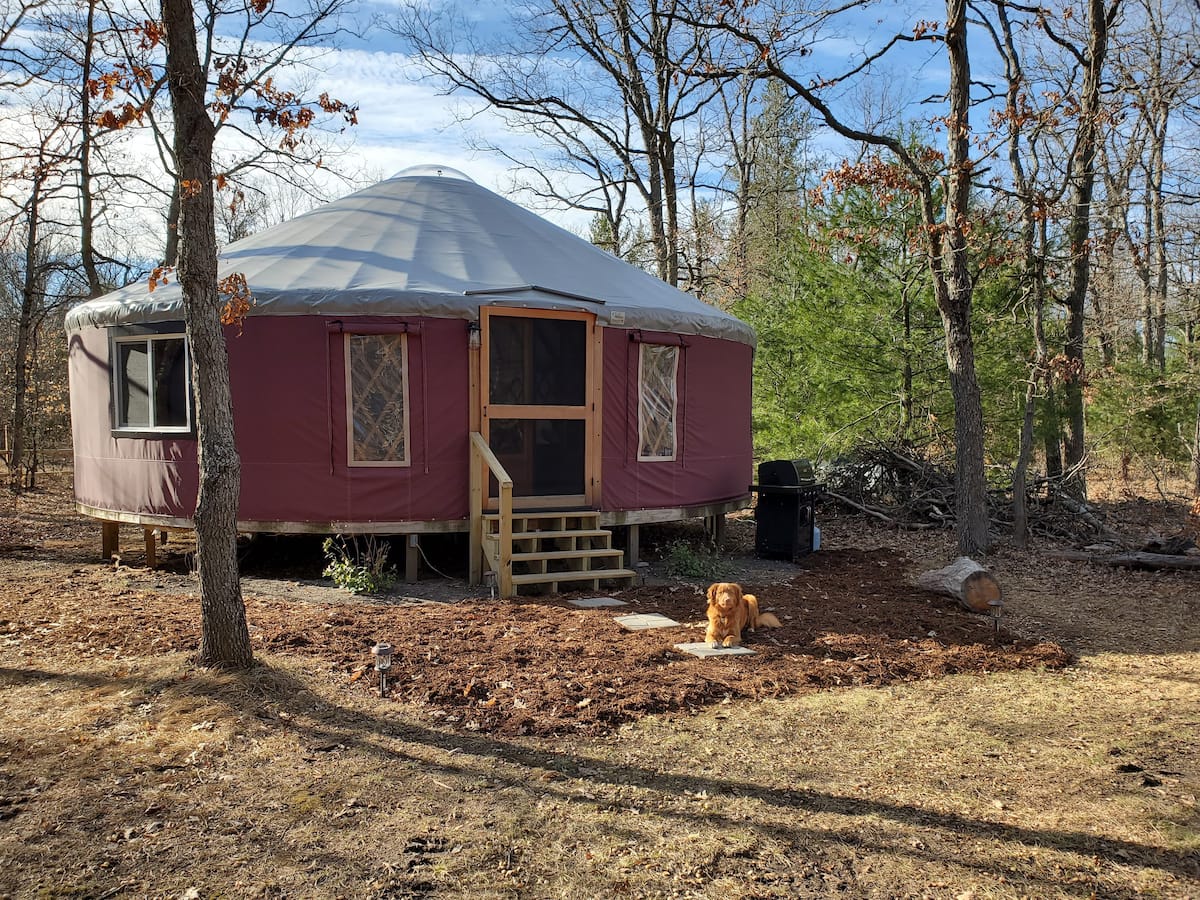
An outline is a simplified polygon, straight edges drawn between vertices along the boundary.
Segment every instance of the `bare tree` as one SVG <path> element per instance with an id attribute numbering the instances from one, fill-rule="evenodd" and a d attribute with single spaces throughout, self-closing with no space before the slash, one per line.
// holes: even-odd
<path id="1" fill-rule="evenodd" d="M 961 553 L 968 555 L 989 549 L 990 541 L 985 473 L 982 404 L 976 372 L 971 313 L 974 285 L 969 263 L 970 199 L 975 162 L 971 156 L 971 81 L 966 0 L 947 0 L 944 33 L 919 23 L 910 34 L 898 34 L 839 73 L 814 76 L 798 72 L 791 64 L 807 51 L 801 39 L 814 25 L 790 26 L 779 16 L 756 22 L 749 14 L 754 4 L 736 4 L 733 13 L 725 3 L 704 4 L 690 15 L 689 22 L 718 28 L 752 48 L 749 57 L 759 61 L 761 76 L 778 80 L 811 107 L 818 118 L 840 136 L 889 156 L 890 163 L 875 155 L 856 165 L 845 164 L 833 177 L 851 183 L 882 179 L 916 196 L 925 233 L 924 250 L 943 327 L 946 359 L 955 412 L 956 489 L 956 532 Z M 945 153 L 915 151 L 894 135 L 847 122 L 831 103 L 827 92 L 856 78 L 899 43 L 936 40 L 944 49 L 949 72 L 943 127 L 947 136 Z M 838 15 L 837 10 L 819 13 L 818 18 Z M 854 2 L 840 11 L 862 6 Z"/>
<path id="2" fill-rule="evenodd" d="M 46 68 L 46 60 L 36 53 L 32 53 L 17 36 L 19 31 L 42 8 L 49 5 L 52 0 L 9 0 L 0 9 L 0 90 L 12 90 L 26 86 L 41 76 Z"/>
<path id="3" fill-rule="evenodd" d="M 244 238 L 261 230 L 294 218 L 316 207 L 321 199 L 301 184 L 283 181 L 273 175 L 248 173 L 226 191 L 229 202 L 217 203 L 215 210 L 218 242 L 222 245 Z M 225 171 L 219 159 L 213 163 L 219 171 Z"/>
<path id="4" fill-rule="evenodd" d="M 1038 150 L 1044 129 L 1057 118 L 1057 109 L 1034 109 L 1030 99 L 1032 84 L 1026 72 L 1006 0 L 992 0 L 994 22 L 981 12 L 981 22 L 990 33 L 1003 64 L 1005 90 L 1003 110 L 995 118 L 1005 139 L 1013 194 L 1017 205 L 1019 229 L 1020 305 L 1026 309 L 1033 337 L 1033 352 L 1024 394 L 1022 423 L 1013 480 L 1013 538 L 1018 547 L 1025 547 L 1028 539 L 1027 474 L 1033 451 L 1035 416 L 1039 392 L 1043 387 L 1048 394 L 1054 381 L 1044 323 L 1049 286 L 1046 272 L 1048 208 L 1054 197 L 1061 195 L 1062 186 L 1050 186 L 1048 191 L 1039 184 L 1041 161 Z"/>
<path id="5" fill-rule="evenodd" d="M 1065 449 L 1065 464 L 1071 476 L 1071 486 L 1079 495 L 1086 496 L 1086 454 L 1084 388 L 1086 371 L 1085 356 L 1085 319 L 1090 275 L 1092 206 L 1097 172 L 1096 162 L 1103 117 L 1102 79 L 1108 50 L 1109 30 L 1120 9 L 1121 0 L 1086 0 L 1085 37 L 1081 42 L 1059 32 L 1043 14 L 1039 24 L 1049 38 L 1069 53 L 1080 74 L 1075 100 L 1078 107 L 1077 121 L 1068 169 L 1068 194 L 1069 214 L 1065 229 L 1069 252 L 1068 283 L 1064 299 L 1066 314 L 1066 335 L 1064 354 L 1066 359 L 1064 391 L 1067 415 Z"/>
<path id="6" fill-rule="evenodd" d="M 236 525 L 240 487 L 240 460 L 236 448 L 226 346 L 221 319 L 221 300 L 217 288 L 217 251 L 214 218 L 214 178 L 212 156 L 216 130 L 208 111 L 206 75 L 197 52 L 195 19 L 191 0 L 163 0 L 162 11 L 167 77 L 172 103 L 175 141 L 174 152 L 180 183 L 180 243 L 178 278 L 183 294 L 186 331 L 190 349 L 196 406 L 200 484 L 194 520 L 198 543 L 197 564 L 201 590 L 202 632 L 198 662 L 202 665 L 246 669 L 253 659 L 240 584 L 236 548 Z"/>
<path id="7" fill-rule="evenodd" d="M 807 193 L 818 177 L 809 146 L 814 130 L 807 106 L 797 110 L 795 101 L 778 81 L 768 81 L 757 99 L 750 93 L 762 84 L 757 78 L 745 78 L 731 100 L 729 91 L 722 93 L 723 120 L 728 133 L 728 171 L 734 207 L 726 263 L 726 281 L 734 298 L 743 297 L 751 286 L 779 278 L 783 254 L 797 235 L 802 210 L 807 206 Z"/>
<path id="8" fill-rule="evenodd" d="M 1188 42 L 1196 31 L 1196 13 L 1172 0 L 1141 0 L 1126 7 L 1126 38 L 1114 49 L 1113 62 L 1122 101 L 1123 122 L 1110 133 L 1111 155 L 1117 164 L 1108 167 L 1110 201 L 1120 213 L 1121 235 L 1130 254 L 1131 267 L 1142 289 L 1141 330 L 1143 362 L 1165 372 L 1173 234 L 1169 213 L 1173 192 L 1177 201 L 1193 193 L 1182 187 L 1186 180 L 1187 155 L 1170 154 L 1171 133 L 1198 95 L 1200 64 Z M 1140 206 L 1136 221 L 1133 211 Z"/>
<path id="9" fill-rule="evenodd" d="M 49 96 L 40 109 L 31 110 L 11 125 L 19 127 L 19 137 L 14 141 L 0 141 L 0 164 L 3 168 L 6 191 L 0 197 L 0 207 L 5 207 L 0 242 L 8 258 L 6 293 L 13 302 L 12 397 L 5 424 L 11 441 L 8 457 L 9 486 L 14 492 L 35 486 L 36 460 L 28 458 L 29 438 L 36 430 L 29 394 L 38 336 L 46 317 L 67 301 L 63 277 L 69 274 L 74 264 L 59 251 L 60 237 L 68 226 L 55 216 L 72 192 L 70 169 L 73 148 L 61 114 Z"/>
<path id="10" fill-rule="evenodd" d="M 162 0 L 161 9 L 109 8 L 103 48 L 91 12 L 101 0 L 88 0 L 87 39 L 82 46 L 85 93 L 98 106 L 80 130 L 116 134 L 154 118 L 164 85 L 170 97 L 170 129 L 154 129 L 174 186 L 170 244 L 178 251 L 177 273 L 192 367 L 200 476 L 195 516 L 202 615 L 199 662 L 204 665 L 241 669 L 253 663 L 236 557 L 236 526 L 240 485 L 240 462 L 236 448 L 224 326 L 236 324 L 249 308 L 251 297 L 244 277 L 236 273 L 217 281 L 215 195 L 216 187 L 281 157 L 294 162 L 317 147 L 306 142 L 307 132 L 328 117 L 355 124 L 357 109 L 323 93 L 312 102 L 276 83 L 274 76 L 300 44 L 323 34 L 324 24 L 345 0 L 316 0 L 312 10 L 273 9 L 270 0 L 246 0 L 228 7 L 206 3 L 199 19 L 191 0 Z M 214 146 L 221 127 L 256 138 L 256 148 L 219 174 L 214 169 Z M 243 27 L 231 37 L 214 23 L 221 14 L 235 15 Z M 269 34 L 278 39 L 273 42 L 254 39 Z M 196 35 L 203 37 L 203 56 Z M 170 134 L 170 148 L 161 143 Z"/>
<path id="11" fill-rule="evenodd" d="M 306 0 L 297 4 L 275 4 L 251 0 L 230 3 L 204 3 L 198 8 L 199 56 L 218 142 L 228 146 L 220 158 L 220 185 L 233 203 L 259 175 L 305 185 L 314 196 L 323 192 L 310 177 L 318 170 L 338 174 L 336 163 L 340 152 L 332 141 L 320 137 L 328 121 L 311 113 L 327 99 L 314 84 L 318 73 L 306 62 L 305 47 L 330 42 L 341 31 L 340 17 L 349 0 Z M 67 26 L 70 36 L 93 33 L 100 36 L 90 44 L 78 37 L 73 53 L 85 73 L 81 106 L 89 104 L 93 114 L 79 126 L 99 137 L 109 132 L 140 128 L 152 135 L 164 178 L 157 173 L 131 174 L 126 180 L 158 194 L 164 225 L 163 259 L 172 266 L 178 251 L 178 219 L 181 205 L 171 117 L 163 107 L 164 72 L 156 55 L 154 28 L 158 11 L 144 0 L 131 5 L 89 0 L 82 20 Z M 343 123 L 353 120 L 356 110 L 334 101 L 330 111 L 345 114 Z"/>
<path id="12" fill-rule="evenodd" d="M 726 79 L 712 79 L 707 61 L 723 54 L 711 32 L 685 24 L 679 15 L 681 0 L 619 0 L 603 5 L 585 0 L 542 0 L 537 6 L 523 7 L 511 30 L 517 37 L 507 43 L 477 40 L 461 15 L 425 4 L 410 4 L 388 27 L 408 44 L 449 91 L 462 91 L 481 99 L 511 127 L 534 134 L 558 151 L 551 165 L 558 173 L 508 154 L 528 180 L 523 185 L 536 196 L 605 217 L 615 236 L 630 233 L 629 216 L 644 210 L 660 278 L 672 284 L 680 284 L 681 185 L 686 168 L 682 144 Z M 585 175 L 585 184 L 561 177 L 563 172 Z"/>

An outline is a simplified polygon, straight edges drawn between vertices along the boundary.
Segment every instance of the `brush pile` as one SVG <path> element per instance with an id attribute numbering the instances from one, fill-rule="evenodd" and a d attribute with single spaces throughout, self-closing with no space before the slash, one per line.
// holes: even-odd
<path id="1" fill-rule="evenodd" d="M 821 474 L 827 488 L 826 499 L 847 509 L 911 531 L 953 527 L 955 519 L 955 485 L 952 459 L 937 458 L 918 448 L 900 445 L 872 444 L 858 447 L 849 454 L 822 466 Z M 1111 534 L 1100 510 L 1070 496 L 1065 489 L 1066 477 L 1043 477 L 1028 478 L 1027 503 L 1029 527 L 1033 533 L 1075 541 L 1087 541 Z M 997 532 L 1011 532 L 1013 495 L 1011 471 L 1001 467 L 992 467 L 988 495 L 989 515 Z"/>

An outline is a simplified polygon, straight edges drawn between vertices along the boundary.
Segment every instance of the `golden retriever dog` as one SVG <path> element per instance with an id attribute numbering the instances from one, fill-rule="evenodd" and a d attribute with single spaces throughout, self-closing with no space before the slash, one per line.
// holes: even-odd
<path id="1" fill-rule="evenodd" d="M 755 595 L 744 593 L 740 585 L 736 583 L 713 583 L 707 591 L 708 606 L 707 611 L 708 625 L 705 639 L 713 648 L 740 646 L 742 639 L 742 630 L 747 629 L 754 631 L 760 626 L 781 627 L 781 622 L 772 613 L 760 613 L 758 600 Z"/>

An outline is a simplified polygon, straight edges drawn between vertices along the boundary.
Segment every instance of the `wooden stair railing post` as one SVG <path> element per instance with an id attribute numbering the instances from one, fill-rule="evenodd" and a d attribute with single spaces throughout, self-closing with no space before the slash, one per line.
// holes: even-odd
<path id="1" fill-rule="evenodd" d="M 483 472 L 484 461 L 474 441 L 474 432 L 470 440 L 469 463 L 470 532 L 469 543 L 469 585 L 478 586 L 482 582 L 483 500 L 482 496 L 484 479 Z"/>
<path id="2" fill-rule="evenodd" d="M 512 576 L 512 480 L 479 432 L 472 432 L 470 436 L 471 444 L 471 543 L 470 552 L 472 584 L 478 584 L 482 577 L 483 507 L 484 486 L 486 482 L 484 466 L 496 477 L 499 486 L 499 517 L 497 586 L 501 597 L 506 599 L 514 595 Z"/>
<path id="3" fill-rule="evenodd" d="M 501 599 L 506 599 L 514 596 L 512 554 L 512 480 L 505 480 L 500 483 L 500 515 L 498 588 Z"/>

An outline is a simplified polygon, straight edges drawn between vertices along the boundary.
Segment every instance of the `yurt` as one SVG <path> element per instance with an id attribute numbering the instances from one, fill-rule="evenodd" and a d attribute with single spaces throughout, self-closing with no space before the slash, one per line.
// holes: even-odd
<path id="1" fill-rule="evenodd" d="M 422 533 L 470 531 L 472 576 L 491 569 L 506 596 L 526 584 L 582 586 L 629 575 L 628 563 L 609 543 L 613 526 L 630 527 L 634 555 L 639 524 L 706 516 L 719 523 L 726 512 L 746 506 L 752 466 L 750 417 L 753 332 L 749 326 L 597 248 L 447 168 L 413 169 L 224 248 L 220 274 L 243 273 L 255 299 L 247 318 L 227 332 L 237 443 L 243 466 L 238 528 L 244 532 L 406 535 L 412 576 Z M 152 292 L 142 282 L 74 307 L 67 315 L 76 508 L 102 522 L 106 553 L 113 548 L 119 522 L 141 525 L 152 557 L 155 532 L 190 528 L 198 481 L 190 367 L 179 288 L 173 282 Z"/>

